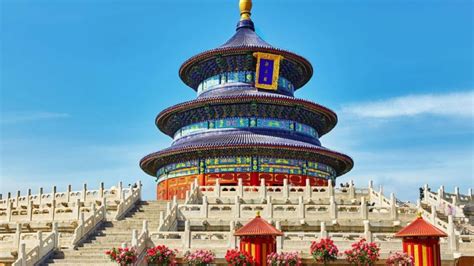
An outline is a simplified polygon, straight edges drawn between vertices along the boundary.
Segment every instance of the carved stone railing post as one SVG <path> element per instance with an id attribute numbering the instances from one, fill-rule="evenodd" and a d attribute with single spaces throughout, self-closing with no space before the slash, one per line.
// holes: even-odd
<path id="1" fill-rule="evenodd" d="M 57 222 L 53 222 L 52 227 L 52 232 L 54 235 L 54 249 L 56 249 L 60 247 L 59 240 L 59 235 L 58 224 Z"/>
<path id="2" fill-rule="evenodd" d="M 330 207 L 329 205 L 330 218 L 334 220 L 337 219 L 337 205 L 335 201 L 335 197 L 333 196 L 331 196 L 330 199 Z"/>
<path id="3" fill-rule="evenodd" d="M 208 199 L 206 195 L 205 194 L 202 198 L 202 202 L 201 215 L 203 218 L 208 218 L 208 213 L 209 209 L 208 211 L 209 206 Z"/>
<path id="4" fill-rule="evenodd" d="M 350 199 L 355 199 L 355 189 L 354 185 L 353 180 L 350 180 L 349 185 L 349 195 Z"/>
<path id="5" fill-rule="evenodd" d="M 437 216 L 436 207 L 433 205 L 431 205 L 431 218 L 430 216 L 432 224 L 436 224 L 436 220 Z"/>
<path id="6" fill-rule="evenodd" d="M 80 212 L 81 205 L 80 200 L 81 199 L 77 198 L 75 203 L 74 210 L 74 215 L 75 219 L 79 219 L 80 217 L 81 210 Z"/>
<path id="7" fill-rule="evenodd" d="M 92 207 L 91 205 L 92 212 L 91 210 L 92 214 L 91 213 L 92 217 L 91 215 L 92 218 L 92 222 L 95 226 L 96 222 L 96 216 L 95 218 L 97 210 L 96 209 L 96 203 L 92 203 Z"/>
<path id="8" fill-rule="evenodd" d="M 41 187 L 39 188 L 38 199 L 38 203 L 41 207 L 43 195 L 43 188 Z"/>
<path id="9" fill-rule="evenodd" d="M 365 219 L 364 220 L 368 219 L 368 210 L 367 203 L 365 199 L 365 197 L 361 197 L 360 209 L 361 219 Z"/>
<path id="10" fill-rule="evenodd" d="M 10 222 L 11 222 L 12 218 L 13 206 L 13 202 L 9 201 L 8 203 L 7 201 L 7 221 Z"/>
<path id="11" fill-rule="evenodd" d="M 53 198 L 51 204 L 50 214 L 50 218 L 53 222 L 55 220 L 56 204 L 56 200 L 57 199 Z"/>
<path id="12" fill-rule="evenodd" d="M 171 211 L 171 202 L 167 202 L 166 205 L 166 211 L 165 215 L 167 216 L 170 215 Z"/>
<path id="13" fill-rule="evenodd" d="M 18 248 L 20 244 L 21 240 L 21 223 L 17 223 L 16 226 L 16 228 L 14 236 L 14 242 L 15 248 Z"/>
<path id="14" fill-rule="evenodd" d="M 148 222 L 147 220 L 143 220 L 142 229 L 142 233 L 143 231 L 146 235 L 148 239 L 149 228 L 148 227 Z"/>
<path id="15" fill-rule="evenodd" d="M 237 195 L 242 198 L 243 198 L 243 194 L 244 192 L 243 187 L 242 178 L 238 178 L 238 180 Z"/>
<path id="16" fill-rule="evenodd" d="M 370 196 L 372 193 L 371 193 L 373 189 L 373 180 L 369 180 L 368 188 L 368 192 Z M 370 200 L 370 197 L 369 198 Z"/>
<path id="17" fill-rule="evenodd" d="M 99 195 L 101 198 L 104 197 L 104 182 L 100 182 L 99 193 Z"/>
<path id="18" fill-rule="evenodd" d="M 370 230 L 370 224 L 369 220 L 365 220 L 363 221 L 364 227 L 364 237 L 368 242 L 372 242 L 373 241 L 372 238 L 372 234 Z"/>
<path id="19" fill-rule="evenodd" d="M 183 245 L 185 249 L 189 249 L 191 246 L 191 232 L 189 219 L 185 221 L 184 230 Z"/>
<path id="20" fill-rule="evenodd" d="M 80 213 L 79 225 L 81 229 L 80 232 L 80 236 L 83 236 L 85 232 L 84 233 L 85 221 L 85 216 L 83 212 Z"/>
<path id="21" fill-rule="evenodd" d="M 266 197 L 267 193 L 266 188 L 265 179 L 261 178 L 260 181 L 259 193 L 260 195 L 261 200 L 264 201 Z"/>
<path id="22" fill-rule="evenodd" d="M 445 193 L 444 186 L 441 185 L 438 191 L 438 202 L 439 200 L 438 204 L 442 203 L 441 202 L 441 199 L 444 199 Z"/>
<path id="23" fill-rule="evenodd" d="M 472 202 L 473 198 L 473 192 L 472 188 L 469 188 L 468 190 L 468 194 L 469 200 L 471 200 Z"/>
<path id="24" fill-rule="evenodd" d="M 82 195 L 82 201 L 85 202 L 86 202 L 87 196 L 87 184 L 85 183 L 84 182 L 82 192 L 81 197 Z"/>
<path id="25" fill-rule="evenodd" d="M 21 258 L 21 266 L 25 266 L 27 265 L 26 260 L 27 259 L 26 256 L 26 243 L 21 243 L 20 247 L 19 252 L 18 258 Z"/>
<path id="26" fill-rule="evenodd" d="M 300 219 L 304 219 L 305 217 L 305 206 L 303 200 L 303 196 L 299 196 L 298 199 L 298 218 Z"/>
<path id="27" fill-rule="evenodd" d="M 277 250 L 275 251 L 280 252 L 284 247 L 284 236 L 277 236 L 276 238 L 277 246 Z M 275 228 L 281 231 L 281 223 L 280 221 L 276 221 L 275 224 Z"/>
<path id="28" fill-rule="evenodd" d="M 159 216 L 159 220 L 158 231 L 161 231 L 161 229 L 164 223 L 164 219 L 165 215 L 163 211 L 160 211 Z"/>
<path id="29" fill-rule="evenodd" d="M 185 191 L 185 203 L 189 203 L 190 199 L 190 190 L 186 190 L 188 191 Z"/>
<path id="30" fill-rule="evenodd" d="M 310 200 L 312 195 L 312 192 L 310 184 L 310 180 L 311 179 L 307 178 L 305 179 L 305 183 L 304 196 L 306 200 Z"/>
<path id="31" fill-rule="evenodd" d="M 424 201 L 428 201 L 429 195 L 429 189 L 428 184 L 424 184 L 423 189 L 423 199 Z"/>
<path id="32" fill-rule="evenodd" d="M 21 191 L 19 190 L 18 189 L 16 196 L 15 203 L 15 207 L 18 208 L 20 207 L 19 200 L 19 199 L 21 195 Z"/>
<path id="33" fill-rule="evenodd" d="M 107 220 L 107 199 L 104 195 L 102 198 L 101 206 L 103 206 L 104 214 L 104 220 Z"/>
<path id="34" fill-rule="evenodd" d="M 41 250 L 41 248 L 43 244 L 43 239 L 42 232 L 41 230 L 37 232 L 37 242 L 39 247 L 38 252 L 38 259 L 42 257 Z"/>
<path id="35" fill-rule="evenodd" d="M 452 252 L 457 251 L 457 239 L 454 226 L 453 217 L 452 215 L 448 215 L 448 225 L 447 229 L 448 241 L 448 247 Z"/>
<path id="36" fill-rule="evenodd" d="M 383 198 L 384 196 L 383 187 L 381 184 L 379 187 L 379 206 L 383 206 Z"/>
<path id="37" fill-rule="evenodd" d="M 320 228 L 321 226 L 320 231 L 320 238 L 326 238 L 328 237 L 328 233 L 326 229 L 326 225 L 324 221 L 323 221 L 319 224 L 321 225 Z"/>
<path id="38" fill-rule="evenodd" d="M 237 247 L 236 237 L 234 236 L 235 230 L 235 221 L 230 221 L 230 222 L 229 239 L 228 247 L 232 249 Z"/>
<path id="39" fill-rule="evenodd" d="M 240 218 L 240 198 L 237 194 L 235 197 L 234 208 L 234 217 L 236 218 Z"/>
<path id="40" fill-rule="evenodd" d="M 142 185 L 141 180 L 138 180 L 136 183 L 136 184 L 138 191 L 138 201 L 141 201 L 142 197 Z M 132 189 L 131 192 L 132 194 Z"/>
<path id="41" fill-rule="evenodd" d="M 283 198 L 285 201 L 289 199 L 289 193 L 288 180 L 289 179 L 285 178 L 283 180 Z"/>
<path id="42" fill-rule="evenodd" d="M 334 187 L 331 180 L 330 182 L 329 180 L 328 185 L 328 197 L 334 196 L 335 190 L 334 192 Z"/>
<path id="43" fill-rule="evenodd" d="M 133 247 L 137 247 L 138 243 L 138 231 L 137 229 L 133 229 L 132 232 L 131 246 Z"/>
<path id="44" fill-rule="evenodd" d="M 27 211 L 27 219 L 28 221 L 32 221 L 33 215 L 34 201 L 32 200 L 28 200 Z"/>
<path id="45" fill-rule="evenodd" d="M 221 191 L 220 180 L 221 179 L 217 178 L 215 180 L 215 186 L 214 190 L 215 190 L 214 192 L 215 196 L 219 198 L 220 196 L 221 198 Z"/>
<path id="46" fill-rule="evenodd" d="M 121 181 L 118 184 L 117 192 L 119 196 L 119 200 L 122 201 L 124 198 L 124 196 L 122 192 L 123 190 L 123 185 Z"/>
<path id="47" fill-rule="evenodd" d="M 72 189 L 72 185 L 71 187 L 70 183 L 67 187 L 66 196 L 66 201 L 69 202 L 70 202 L 70 198 Z"/>
<path id="48" fill-rule="evenodd" d="M 397 220 L 398 218 L 398 213 L 396 203 L 396 199 L 394 193 L 390 193 L 390 209 L 391 219 L 393 220 Z"/>
<path id="49" fill-rule="evenodd" d="M 266 216 L 268 219 L 272 219 L 273 217 L 273 208 L 272 199 L 271 195 L 267 195 L 266 202 Z"/>
<path id="50" fill-rule="evenodd" d="M 56 198 L 57 189 L 56 186 L 53 186 L 52 189 L 52 193 L 51 191 L 52 196 L 52 200 L 55 200 Z"/>

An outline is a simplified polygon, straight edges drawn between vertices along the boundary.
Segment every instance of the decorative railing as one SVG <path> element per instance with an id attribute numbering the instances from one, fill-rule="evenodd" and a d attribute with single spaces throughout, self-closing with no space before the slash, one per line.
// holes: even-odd
<path id="1" fill-rule="evenodd" d="M 16 266 L 27 266 L 40 264 L 40 262 L 46 259 L 50 255 L 58 248 L 58 244 L 59 236 L 57 229 L 57 225 L 55 225 L 52 232 L 43 239 L 42 231 L 37 231 L 37 244 L 33 248 L 26 252 L 26 243 L 20 243 L 20 249 L 18 255 L 18 259 L 11 265 Z"/>
<path id="2" fill-rule="evenodd" d="M 177 229 L 177 225 L 178 219 L 177 221 L 178 213 L 178 204 L 176 200 L 176 197 L 174 197 L 172 202 L 168 202 L 167 205 L 166 212 L 166 216 L 163 215 L 163 212 L 160 213 L 160 220 L 158 228 L 158 231 L 166 231 L 175 230 Z"/>
<path id="3" fill-rule="evenodd" d="M 137 181 L 136 185 L 131 187 L 127 190 L 123 190 L 122 192 L 123 194 L 121 198 L 124 199 L 118 204 L 117 209 L 117 211 L 114 218 L 115 220 L 119 220 L 131 209 L 135 206 L 137 202 L 141 200 L 141 192 L 142 186 L 140 181 Z"/>
<path id="4" fill-rule="evenodd" d="M 446 194 L 448 193 L 443 193 L 441 189 L 438 191 L 438 195 L 428 190 L 428 186 L 425 184 L 424 191 L 424 196 L 421 202 L 431 206 L 435 206 L 436 210 L 446 215 L 452 215 L 457 218 L 465 218 L 463 210 L 457 203 L 455 194 L 450 198 L 451 202 L 447 201 L 445 196 L 444 198 L 442 194 Z M 468 222 L 468 219 L 461 219 L 460 222 Z"/>
<path id="5" fill-rule="evenodd" d="M 98 227 L 98 225 L 106 219 L 106 206 L 104 205 L 100 206 L 97 210 L 94 203 L 93 205 L 91 214 L 86 220 L 83 213 L 80 214 L 79 225 L 75 228 L 73 236 L 71 243 L 71 247 L 74 248 L 80 243 Z"/>

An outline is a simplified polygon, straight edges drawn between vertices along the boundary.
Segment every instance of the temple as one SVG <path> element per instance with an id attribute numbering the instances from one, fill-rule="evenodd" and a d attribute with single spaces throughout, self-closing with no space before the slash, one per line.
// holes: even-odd
<path id="1" fill-rule="evenodd" d="M 304 186 L 308 181 L 310 185 L 324 186 L 352 169 L 354 163 L 350 157 L 323 147 L 319 138 L 331 131 L 337 123 L 337 115 L 328 108 L 306 100 L 295 98 L 294 93 L 309 81 L 313 73 L 312 65 L 308 60 L 294 53 L 274 47 L 263 40 L 255 33 L 255 27 L 250 15 L 252 5 L 251 1 L 240 1 L 241 18 L 237 25 L 235 34 L 221 46 L 198 54 L 185 61 L 178 72 L 183 82 L 197 92 L 197 98 L 168 108 L 159 113 L 155 121 L 157 127 L 174 140 L 170 147 L 144 157 L 140 163 L 141 168 L 149 175 L 156 177 L 157 185 L 157 199 L 170 199 L 175 195 L 182 200 L 196 178 L 200 185 L 214 185 L 218 178 L 221 185 L 236 185 L 240 178 L 244 186 L 257 186 L 263 179 L 266 185 L 283 185 L 285 178 L 290 185 Z"/>

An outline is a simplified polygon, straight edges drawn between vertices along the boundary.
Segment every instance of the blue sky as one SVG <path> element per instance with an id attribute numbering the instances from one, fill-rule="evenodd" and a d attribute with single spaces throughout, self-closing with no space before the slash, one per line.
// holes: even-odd
<path id="1" fill-rule="evenodd" d="M 177 74 L 180 64 L 196 53 L 218 46 L 233 35 L 238 16 L 238 1 L 107 1 L 103 0 L 45 1 L 2 0 L 1 5 L 1 66 L 0 175 L 1 193 L 32 188 L 34 192 L 42 185 L 47 191 L 55 183 L 63 191 L 69 183 L 78 189 L 84 181 L 96 188 L 100 180 L 110 186 L 121 180 L 128 184 L 140 178 L 145 185 L 145 198 L 154 198 L 154 179 L 141 172 L 137 162 L 145 155 L 168 146 L 172 141 L 154 126 L 155 115 L 168 106 L 195 98 L 195 93 L 181 82 Z M 352 155 L 355 162 L 354 170 L 338 179 L 342 182 L 354 179 L 357 186 L 366 186 L 369 179 L 405 200 L 415 200 L 419 186 L 428 183 L 435 188 L 444 183 L 449 191 L 456 185 L 465 193 L 474 184 L 474 104 L 473 1 L 273 1 L 255 0 L 252 18 L 261 37 L 273 45 L 301 54 L 312 62 L 315 72 L 311 81 L 296 93 L 297 97 L 308 99 L 337 111 L 339 122 L 335 129 L 321 139 L 324 146 Z"/>

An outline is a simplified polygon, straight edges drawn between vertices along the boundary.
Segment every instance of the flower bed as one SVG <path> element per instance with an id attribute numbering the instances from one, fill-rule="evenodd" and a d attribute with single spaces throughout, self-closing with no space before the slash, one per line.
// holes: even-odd
<path id="1" fill-rule="evenodd" d="M 137 254 L 135 249 L 126 247 L 124 248 L 112 248 L 111 250 L 107 250 L 105 253 L 110 259 L 110 260 L 115 262 L 119 264 L 120 265 L 126 265 L 134 263 L 137 259 Z"/>

